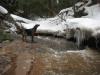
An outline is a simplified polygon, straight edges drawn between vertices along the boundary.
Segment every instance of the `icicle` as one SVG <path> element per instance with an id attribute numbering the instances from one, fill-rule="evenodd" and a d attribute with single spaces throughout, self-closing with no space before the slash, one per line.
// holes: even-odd
<path id="1" fill-rule="evenodd" d="M 74 36 L 76 39 L 76 44 L 79 49 L 80 47 L 80 45 L 83 39 L 84 34 L 82 32 L 79 28 L 76 28 L 76 32 L 75 32 Z"/>

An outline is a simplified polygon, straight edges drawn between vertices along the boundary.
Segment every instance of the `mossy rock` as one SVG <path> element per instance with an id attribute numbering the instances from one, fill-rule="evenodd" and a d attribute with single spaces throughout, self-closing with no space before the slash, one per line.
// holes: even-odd
<path id="1" fill-rule="evenodd" d="M 12 41 L 13 39 L 10 33 L 7 33 L 0 30 L 0 42 L 2 42 L 6 40 Z"/>

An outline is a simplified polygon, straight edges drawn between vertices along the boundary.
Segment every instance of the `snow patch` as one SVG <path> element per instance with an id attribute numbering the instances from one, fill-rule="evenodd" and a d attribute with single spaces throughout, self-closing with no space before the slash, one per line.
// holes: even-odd
<path id="1" fill-rule="evenodd" d="M 83 17 L 93 18 L 97 18 L 99 14 L 100 17 L 100 5 L 99 4 L 95 4 L 97 5 L 94 5 L 90 7 L 84 7 L 86 8 L 86 12 L 89 14 L 86 16 Z M 100 18 L 99 17 L 99 19 L 100 19 Z"/>
<path id="2" fill-rule="evenodd" d="M 65 52 L 72 53 L 83 53 L 84 54 L 88 51 L 85 49 L 83 50 L 69 50 Z"/>
<path id="3" fill-rule="evenodd" d="M 3 8 L 5 7 L 0 6 L 0 13 L 5 14 L 9 13 L 8 12 L 7 9 Z"/>
<path id="4" fill-rule="evenodd" d="M 94 19 L 88 18 L 75 18 L 73 19 L 69 19 L 67 20 L 68 24 L 70 27 L 70 28 L 74 28 L 78 27 L 79 28 L 83 28 L 92 30 L 96 30 L 99 26 L 100 29 L 100 21 Z"/>
<path id="5" fill-rule="evenodd" d="M 9 15 L 16 21 L 19 20 L 23 21 L 27 23 L 31 23 L 34 22 L 28 19 L 24 18 L 23 18 L 19 16 L 12 14 Z"/>
<path id="6" fill-rule="evenodd" d="M 94 34 L 91 35 L 95 36 L 100 35 L 100 30 L 98 30 L 92 33 Z"/>

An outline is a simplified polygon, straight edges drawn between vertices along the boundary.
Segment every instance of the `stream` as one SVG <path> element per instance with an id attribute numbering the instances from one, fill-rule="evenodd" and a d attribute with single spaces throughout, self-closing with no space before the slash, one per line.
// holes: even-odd
<path id="1" fill-rule="evenodd" d="M 95 50 L 94 50 L 87 48 L 83 50 L 79 50 L 77 49 L 75 44 L 71 42 L 66 41 L 65 39 L 50 37 L 41 36 L 37 36 L 36 38 L 35 36 L 35 43 L 23 42 L 21 40 L 17 40 L 13 42 L 7 46 L 7 50 L 9 47 L 11 51 L 12 49 L 12 54 L 13 52 L 16 56 L 16 57 L 12 63 L 10 69 L 3 74 L 1 75 L 100 75 L 100 55 L 99 51 Z M 16 50 L 15 48 L 16 45 Z"/>

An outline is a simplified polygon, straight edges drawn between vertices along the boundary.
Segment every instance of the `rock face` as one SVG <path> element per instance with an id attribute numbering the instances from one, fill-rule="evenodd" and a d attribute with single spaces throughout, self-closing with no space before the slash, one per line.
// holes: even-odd
<path id="1" fill-rule="evenodd" d="M 97 49 L 100 49 L 100 33 L 98 33 L 94 35 L 88 39 L 88 43 L 87 41 L 89 47 Z"/>

